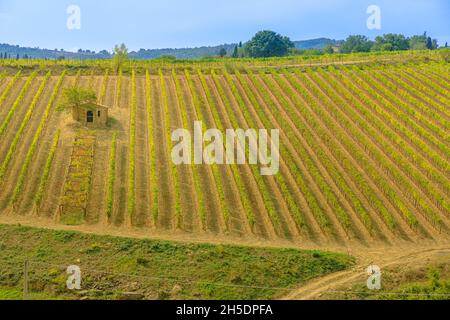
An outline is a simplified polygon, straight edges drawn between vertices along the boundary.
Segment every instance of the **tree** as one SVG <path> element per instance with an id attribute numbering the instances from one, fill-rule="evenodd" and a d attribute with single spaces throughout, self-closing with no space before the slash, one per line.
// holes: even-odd
<path id="1" fill-rule="evenodd" d="M 116 73 L 118 73 L 118 72 L 123 65 L 128 59 L 128 48 L 123 43 L 120 45 L 116 45 L 113 50 L 113 62 L 116 69 Z"/>
<path id="2" fill-rule="evenodd" d="M 326 54 L 330 54 L 334 53 L 334 50 L 331 44 L 328 44 L 324 47 L 323 52 Z"/>
<path id="3" fill-rule="evenodd" d="M 430 50 L 434 49 L 433 48 L 433 45 L 431 37 L 427 37 L 426 42 L 426 48 Z"/>
<path id="4" fill-rule="evenodd" d="M 345 40 L 340 49 L 341 54 L 342 53 L 364 52 L 369 52 L 371 48 L 373 43 L 369 41 L 367 37 L 362 35 L 351 35 Z"/>
<path id="5" fill-rule="evenodd" d="M 294 47 L 294 45 L 288 37 L 284 37 L 272 31 L 265 30 L 257 32 L 251 40 L 244 44 L 244 53 L 250 57 L 263 57 L 284 56 L 288 54 L 288 49 Z"/>
<path id="6" fill-rule="evenodd" d="M 427 40 L 426 35 L 415 35 L 410 38 L 409 39 L 409 46 L 411 50 L 424 50 L 427 48 L 426 45 Z"/>
<path id="7" fill-rule="evenodd" d="M 390 51 L 409 50 L 409 41 L 404 35 L 400 34 L 395 34 L 389 33 L 382 36 L 377 36 L 373 45 L 371 48 L 371 51 Z"/>
<path id="8" fill-rule="evenodd" d="M 222 57 L 226 56 L 227 52 L 226 52 L 225 48 L 222 47 L 219 51 L 218 55 L 221 57 Z"/>
<path id="9" fill-rule="evenodd" d="M 437 39 L 433 39 L 432 42 L 432 49 L 437 49 L 438 48 Z"/>
<path id="10" fill-rule="evenodd" d="M 232 58 L 238 58 L 238 46 L 235 46 L 232 54 Z"/>
<path id="11" fill-rule="evenodd" d="M 63 91 L 63 98 L 64 96 L 63 107 L 66 108 L 75 106 L 79 106 L 83 103 L 88 102 L 95 102 L 97 99 L 95 91 L 94 91 L 90 89 L 86 89 L 75 86 L 70 86 L 72 87 L 65 88 Z"/>

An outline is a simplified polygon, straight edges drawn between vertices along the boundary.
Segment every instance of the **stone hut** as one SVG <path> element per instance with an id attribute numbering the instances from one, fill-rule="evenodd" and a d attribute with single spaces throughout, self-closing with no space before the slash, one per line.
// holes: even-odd
<path id="1" fill-rule="evenodd" d="M 72 115 L 74 120 L 80 122 L 86 126 L 99 127 L 103 127 L 107 125 L 108 115 L 108 107 L 103 105 L 98 104 L 93 102 L 86 102 L 72 108 Z"/>

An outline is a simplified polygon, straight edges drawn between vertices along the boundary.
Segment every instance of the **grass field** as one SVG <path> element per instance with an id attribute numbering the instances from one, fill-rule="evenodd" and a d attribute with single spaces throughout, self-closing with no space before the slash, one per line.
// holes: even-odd
<path id="1" fill-rule="evenodd" d="M 345 269 L 354 264 L 354 259 L 346 255 L 316 251 L 276 248 L 254 248 L 224 245 L 192 244 L 188 243 L 133 239 L 107 236 L 88 235 L 76 232 L 55 231 L 17 226 L 0 225 L 0 299 L 21 299 L 24 278 L 23 267 L 25 261 L 29 261 L 28 276 L 29 292 L 28 299 L 125 299 L 127 292 L 134 292 L 133 298 L 158 299 L 266 299 L 282 295 L 297 285 L 313 278 Z M 66 288 L 66 267 L 75 264 L 81 268 L 82 291 L 71 291 Z"/>
<path id="2" fill-rule="evenodd" d="M 449 65 L 444 62 L 396 63 L 383 65 L 375 64 L 332 65 L 321 67 L 245 66 L 196 70 L 167 68 L 146 72 L 141 68 L 115 75 L 110 72 L 37 72 L 8 73 L 0 81 L 0 214 L 33 220 L 37 218 L 63 224 L 94 225 L 103 230 L 140 228 L 151 234 L 188 234 L 200 237 L 218 235 L 235 240 L 275 241 L 279 240 L 303 243 L 347 245 L 352 242 L 367 245 L 399 242 L 448 241 L 450 233 L 450 185 L 449 164 L 450 154 Z M 280 128 L 280 172 L 273 176 L 261 176 L 257 165 L 172 165 L 170 133 L 177 128 L 188 128 L 192 133 L 195 120 L 202 120 L 206 128 Z M 69 113 L 59 110 L 62 88 L 76 84 L 96 90 L 100 103 L 110 106 L 108 128 L 88 132 L 79 124 L 72 121 Z M 91 145 L 89 156 L 79 157 L 77 151 L 87 139 Z M 66 205 L 76 202 L 81 211 L 71 212 Z M 73 172 L 75 162 L 79 171 Z"/>

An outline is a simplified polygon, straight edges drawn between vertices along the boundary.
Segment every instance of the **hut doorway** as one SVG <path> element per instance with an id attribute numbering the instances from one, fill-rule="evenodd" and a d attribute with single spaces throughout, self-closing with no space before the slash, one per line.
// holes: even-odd
<path id="1" fill-rule="evenodd" d="M 87 111 L 87 120 L 86 120 L 88 123 L 92 123 L 94 119 L 94 116 L 92 111 Z"/>

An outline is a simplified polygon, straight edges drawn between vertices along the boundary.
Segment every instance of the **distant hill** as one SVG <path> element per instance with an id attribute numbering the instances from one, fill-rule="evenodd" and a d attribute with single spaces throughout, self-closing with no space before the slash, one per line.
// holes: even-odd
<path id="1" fill-rule="evenodd" d="M 296 48 L 301 49 L 323 49 L 326 45 L 331 44 L 332 46 L 336 46 L 340 45 L 343 41 L 344 40 L 337 40 L 325 38 L 319 38 L 315 39 L 298 41 L 293 41 Z"/>
<path id="2" fill-rule="evenodd" d="M 78 52 L 71 52 L 60 49 L 53 49 L 55 50 L 37 48 L 23 47 L 16 45 L 4 44 L 0 44 L 0 58 L 18 58 L 16 57 L 25 58 L 54 59 L 106 59 L 111 58 L 111 53 L 105 50 L 98 52 L 87 50 L 78 50 Z M 233 43 L 214 46 L 206 46 L 191 48 L 177 48 L 155 49 L 141 49 L 138 51 L 133 51 L 128 54 L 131 59 L 154 59 L 163 56 L 173 56 L 179 59 L 196 59 L 211 56 L 217 56 L 221 48 L 225 49 L 228 55 L 232 54 L 234 47 L 238 44 Z M 325 38 L 318 38 L 309 40 L 293 41 L 297 49 L 322 49 L 328 44 L 339 45 L 342 41 Z"/>
<path id="3" fill-rule="evenodd" d="M 7 58 L 16 58 L 18 55 L 20 58 L 24 58 L 53 59 L 65 58 L 68 59 L 101 59 L 110 58 L 110 53 L 105 50 L 97 53 L 89 50 L 80 50 L 77 52 L 73 52 L 65 51 L 62 49 L 58 50 L 58 49 L 53 50 L 47 49 L 36 48 L 26 47 L 21 47 L 17 45 L 0 44 L 0 52 L 1 58 L 5 58 L 5 53 Z"/>
<path id="4" fill-rule="evenodd" d="M 228 55 L 231 55 L 234 49 L 237 44 L 222 44 L 224 45 L 212 46 L 206 46 L 191 48 L 178 48 L 174 49 L 170 48 L 162 49 L 141 49 L 137 52 L 131 52 L 128 56 L 132 59 L 153 59 L 158 58 L 162 56 L 174 56 L 179 59 L 192 59 L 211 56 L 217 56 L 221 48 L 225 49 Z"/>

